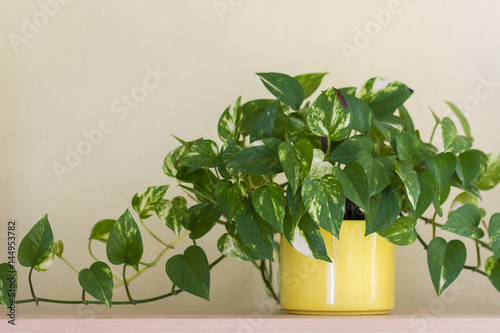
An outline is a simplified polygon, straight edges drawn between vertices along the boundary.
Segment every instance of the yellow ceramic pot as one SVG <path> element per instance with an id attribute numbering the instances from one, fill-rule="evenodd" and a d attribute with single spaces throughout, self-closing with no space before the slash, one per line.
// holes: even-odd
<path id="1" fill-rule="evenodd" d="M 394 245 L 376 234 L 371 234 L 365 237 L 365 221 L 346 221 L 342 224 L 340 232 L 340 241 L 335 238 L 328 232 L 321 230 L 328 254 L 332 260 L 331 263 L 307 257 L 294 249 L 282 235 L 281 244 L 281 307 L 289 313 L 308 314 L 335 314 L 340 315 L 379 314 L 385 314 L 394 307 L 395 279 L 394 254 Z"/>

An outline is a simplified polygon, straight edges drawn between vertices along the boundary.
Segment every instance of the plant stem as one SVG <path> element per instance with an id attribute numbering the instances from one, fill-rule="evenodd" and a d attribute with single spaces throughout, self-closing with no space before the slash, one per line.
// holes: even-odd
<path id="1" fill-rule="evenodd" d="M 61 254 L 60 259 L 74 271 L 78 274 L 79 274 L 79 271 L 75 268 L 74 268 Z"/>
<path id="2" fill-rule="evenodd" d="M 277 303 L 278 304 L 280 304 L 280 301 L 275 292 L 272 285 L 270 283 L 267 278 L 266 273 L 266 271 L 265 260 L 261 261 L 260 269 L 262 278 L 264 281 L 267 289 L 271 294 L 273 298 Z"/>
<path id="3" fill-rule="evenodd" d="M 439 123 L 436 122 L 436 123 L 433 129 L 430 139 L 429 144 L 432 144 L 433 138 L 436 130 L 439 124 Z"/>
<path id="4" fill-rule="evenodd" d="M 59 300 L 43 298 L 38 298 L 35 300 L 34 298 L 32 299 L 16 300 L 16 303 L 19 304 L 35 302 L 42 302 L 64 304 L 83 304 L 82 300 L 74 301 Z M 113 305 L 124 305 L 133 304 L 147 303 L 157 301 L 174 295 L 171 293 L 172 292 L 165 294 L 150 298 L 144 299 L 134 300 L 135 303 L 128 301 L 116 301 L 110 303 Z M 209 267 L 211 269 L 226 257 L 223 255 L 218 258 L 218 259 L 211 263 Z M 95 304 L 104 305 L 106 304 L 99 301 L 86 301 L 87 304 Z M 179 289 L 175 291 L 176 295 L 184 291 L 183 290 Z"/>
<path id="5" fill-rule="evenodd" d="M 477 259 L 477 263 L 476 267 L 478 270 L 481 265 L 481 263 L 480 250 L 478 241 L 476 239 L 475 243 L 476 247 Z"/>
<path id="6" fill-rule="evenodd" d="M 86 290 L 82 289 L 82 303 L 86 305 L 87 305 L 87 301 L 85 299 L 85 291 Z"/>
<path id="7" fill-rule="evenodd" d="M 152 236 L 163 245 L 168 247 L 171 245 L 169 245 L 165 242 L 162 240 L 148 228 L 142 218 L 139 218 L 141 223 L 143 226 L 148 232 L 151 236 Z"/>
<path id="8" fill-rule="evenodd" d="M 485 276 L 487 276 L 487 274 L 485 272 L 478 269 L 476 268 L 478 267 L 472 266 L 464 266 L 464 269 L 467 269 L 472 271 L 475 272 L 479 273 Z"/>
<path id="9" fill-rule="evenodd" d="M 125 281 L 124 285 L 126 292 L 128 298 L 130 302 L 134 305 L 136 304 L 135 302 L 132 298 L 130 292 L 128 288 L 128 283 L 126 281 L 126 263 L 124 263 L 123 270 L 123 281 Z"/>
<path id="10" fill-rule="evenodd" d="M 327 139 L 327 150 L 325 156 L 329 156 L 331 149 L 331 139 L 330 141 L 329 137 L 325 138 Z"/>
<path id="11" fill-rule="evenodd" d="M 428 248 L 428 244 L 426 244 L 426 243 L 417 232 L 416 236 L 417 234 L 417 238 L 421 244 L 422 244 L 425 250 L 429 249 Z"/>
<path id="12" fill-rule="evenodd" d="M 34 290 L 32 282 L 32 278 L 33 267 L 31 267 L 28 277 L 30 289 L 33 300 L 35 301 L 37 306 L 38 306 L 39 302 L 39 300 L 36 296 L 34 292 Z"/>
<path id="13" fill-rule="evenodd" d="M 435 220 L 437 215 L 437 212 L 434 212 L 432 219 L 432 223 L 433 237 L 434 239 L 436 236 L 436 224 Z"/>

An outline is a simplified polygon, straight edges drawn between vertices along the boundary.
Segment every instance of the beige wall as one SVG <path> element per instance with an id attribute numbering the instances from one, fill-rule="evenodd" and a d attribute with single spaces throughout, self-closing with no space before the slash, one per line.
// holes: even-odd
<path id="1" fill-rule="evenodd" d="M 65 257 L 80 270 L 93 262 L 86 252 L 87 238 L 94 223 L 105 218 L 116 218 L 128 207 L 135 192 L 149 185 L 175 184 L 162 173 L 161 165 L 165 154 L 177 145 L 170 133 L 188 139 L 203 137 L 217 139 L 216 124 L 221 111 L 239 95 L 245 100 L 269 96 L 254 73 L 265 71 L 285 72 L 293 75 L 317 71 L 330 71 L 322 87 L 356 85 L 373 76 L 388 76 L 407 83 L 416 92 L 407 105 L 425 138 L 429 137 L 433 122 L 427 106 L 431 106 L 439 116 L 450 115 L 442 99 L 462 105 L 470 119 L 476 147 L 488 151 L 500 151 L 498 132 L 500 96 L 500 45 L 498 40 L 500 1 L 417 1 L 193 0 L 163 1 L 153 0 L 73 1 L 46 9 L 52 12 L 51 17 L 43 13 L 41 4 L 52 1 L 1 1 L 0 6 L 0 141 L 1 156 L 0 219 L 4 235 L 8 219 L 18 220 L 18 241 L 45 212 L 49 214 L 55 237 L 65 242 Z M 424 252 L 419 243 L 397 250 L 397 307 L 417 309 L 500 306 L 500 296 L 485 277 L 466 271 L 457 279 L 460 286 L 444 300 L 437 301 L 430 281 Z M 253 307 L 266 298 L 259 276 L 251 264 L 225 260 L 213 271 L 210 303 L 185 294 L 151 305 L 166 307 Z M 77 300 L 81 294 L 75 274 L 57 259 L 49 272 L 33 275 L 39 296 Z M 53 168 L 54 161 L 66 165 L 67 147 L 84 149 L 85 131 L 92 131 L 100 126 L 108 131 L 81 161 L 74 161 L 70 172 L 57 176 Z M 165 281 L 164 262 L 130 287 L 137 298 L 157 295 L 170 289 L 171 284 Z M 491 192 L 482 204 L 489 212 L 500 211 L 499 192 Z M 218 234 L 201 241 L 211 261 L 219 255 L 215 245 Z M 127 108 L 120 98 L 129 93 L 147 93 L 134 107 Z M 152 238 L 143 233 L 147 249 L 144 260 L 152 259 L 159 249 Z M 29 297 L 25 268 L 18 268 L 22 277 L 19 296 Z M 173 235 L 157 221 L 149 221 L 167 239 Z M 158 70 L 169 74 L 143 82 L 149 71 Z M 0 261 L 5 261 L 5 235 L 1 236 Z M 95 247 L 100 257 L 104 259 L 104 247 Z M 168 193 L 172 197 L 180 191 L 172 187 Z M 366 29 L 370 35 L 364 39 L 359 32 Z M 471 247 L 470 264 L 476 263 Z M 30 22 L 39 25 L 29 30 Z M 116 298 L 125 298 L 122 290 Z"/>

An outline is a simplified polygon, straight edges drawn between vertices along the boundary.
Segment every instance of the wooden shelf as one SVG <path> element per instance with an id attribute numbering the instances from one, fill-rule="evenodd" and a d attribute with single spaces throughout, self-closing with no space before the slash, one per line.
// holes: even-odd
<path id="1" fill-rule="evenodd" d="M 6 316 L 2 315 L 0 326 L 0 332 L 117 332 L 248 332 L 330 332 L 334 330 L 340 332 L 490 332 L 500 333 L 500 309 L 489 310 L 469 309 L 450 309 L 433 316 L 429 310 L 396 309 L 388 315 L 370 316 L 307 316 L 286 314 L 277 308 L 265 311 L 256 308 L 247 310 L 199 309 L 169 309 L 132 307 L 107 309 L 92 307 L 64 306 L 45 308 L 26 307 L 20 306 L 16 314 L 16 326 L 8 325 Z"/>

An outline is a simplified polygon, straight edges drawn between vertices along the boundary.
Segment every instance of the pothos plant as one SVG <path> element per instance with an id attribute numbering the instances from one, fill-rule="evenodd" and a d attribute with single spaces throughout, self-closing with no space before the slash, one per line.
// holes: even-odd
<path id="1" fill-rule="evenodd" d="M 63 242 L 55 242 L 47 215 L 34 225 L 19 245 L 18 260 L 21 265 L 30 268 L 28 277 L 32 299 L 18 300 L 17 303 L 33 302 L 123 304 L 134 304 L 158 300 L 184 291 L 209 300 L 210 269 L 225 257 L 252 262 L 261 272 L 268 291 L 278 301 L 272 282 L 272 262 L 279 244 L 273 240 L 276 233 L 282 234 L 297 251 L 319 260 L 330 261 L 320 231 L 320 227 L 338 238 L 343 219 L 366 219 L 366 235 L 374 233 L 397 245 L 410 245 L 418 239 L 426 251 L 430 276 L 438 296 L 466 269 L 486 275 L 496 289 L 500 291 L 500 213 L 492 215 L 487 224 L 484 219 L 487 213 L 478 206 L 482 191 L 491 189 L 500 182 L 500 158 L 472 148 L 472 138 L 467 120 L 454 104 L 446 102 L 460 122 L 465 135 L 460 135 L 454 122 L 448 117 L 440 118 L 432 111 L 436 123 L 429 142 L 420 137 L 404 104 L 413 92 L 404 83 L 384 78 L 372 78 L 359 87 L 331 88 L 322 91 L 314 101 L 303 103 L 319 86 L 325 73 L 313 73 L 293 77 L 278 73 L 258 73 L 259 78 L 275 99 L 256 99 L 242 104 L 240 96 L 224 110 L 218 124 L 218 135 L 223 144 L 207 139 L 187 141 L 176 138 L 181 144 L 165 157 L 163 167 L 165 174 L 175 179 L 187 195 L 164 199 L 168 185 L 149 187 L 133 196 L 132 204 L 136 217 L 127 209 L 119 218 L 99 221 L 91 230 L 88 246 L 89 253 L 95 261 L 89 268 L 74 269 L 63 256 Z M 36 297 L 31 277 L 33 271 L 43 272 L 50 267 L 55 255 L 77 272 L 82 291 L 81 299 L 70 301 Z M 134 299 L 129 289 L 128 284 L 145 271 L 158 264 L 164 254 L 187 234 L 194 245 L 166 260 L 166 288 L 171 291 L 153 298 Z M 218 226 L 226 229 L 216 244 L 223 255 L 210 264 L 204 251 L 196 242 Z M 151 263 L 142 262 L 143 244 L 137 220 L 164 248 Z M 13 294 L 8 291 L 13 278 L 9 262 L 0 265 L 0 302 L 9 307 Z M 477 263 L 465 266 L 467 254 L 464 237 L 475 244 Z M 107 263 L 94 256 L 91 244 L 96 241 L 105 243 Z M 113 301 L 113 289 L 124 284 L 129 301 Z M 445 217 L 443 208 L 452 188 L 460 189 Z M 163 223 L 169 230 L 158 236 L 148 227 L 148 223 Z M 416 230 L 426 226 L 432 227 L 432 239 L 425 241 Z M 433 145 L 434 133 L 440 126 L 443 144 Z M 492 252 L 482 266 L 480 247 Z M 121 276 L 113 274 L 109 264 L 123 267 Z M 169 242 L 163 239 L 173 235 L 178 238 Z M 126 268 L 131 267 L 136 273 L 127 275 Z M 97 299 L 87 302 L 86 293 Z M 448 241 L 440 236 L 446 234 L 454 240 Z M 156 221 L 145 222 L 154 216 Z"/>

